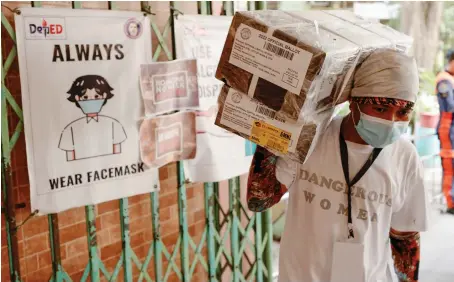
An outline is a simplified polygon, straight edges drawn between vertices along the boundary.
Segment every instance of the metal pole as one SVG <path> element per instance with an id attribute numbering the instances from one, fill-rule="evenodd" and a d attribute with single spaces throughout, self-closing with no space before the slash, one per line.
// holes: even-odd
<path id="1" fill-rule="evenodd" d="M 120 202 L 120 214 L 121 232 L 123 255 L 124 280 L 125 281 L 129 282 L 133 280 L 132 269 L 132 250 L 130 242 L 130 238 L 129 221 L 130 223 L 129 215 L 128 198 L 123 198 L 119 200 Z M 118 10 L 114 2 L 109 1 L 109 10 Z"/>
<path id="2" fill-rule="evenodd" d="M 256 273 L 256 281 L 261 282 L 263 281 L 263 276 L 262 257 L 262 250 L 263 252 L 262 243 L 263 239 L 262 232 L 262 224 L 261 219 L 262 221 L 261 213 L 256 213 L 255 216 L 255 246 L 256 266 L 257 264 Z"/>
<path id="3" fill-rule="evenodd" d="M 120 199 L 120 213 L 121 233 L 123 253 L 124 280 L 129 282 L 133 280 L 132 273 L 132 251 L 130 243 L 129 217 L 128 202 L 128 198 Z"/>
<path id="4" fill-rule="evenodd" d="M 96 216 L 93 204 L 85 207 L 86 218 L 87 234 L 87 239 L 89 255 L 90 275 L 91 281 L 99 281 L 100 276 L 99 267 L 99 257 L 97 251 L 96 223 Z"/>
<path id="5" fill-rule="evenodd" d="M 9 264 L 10 281 L 20 281 L 20 266 L 17 235 L 16 228 L 15 201 L 11 178 L 12 177 L 10 169 L 11 159 L 11 150 L 9 133 L 8 116 L 6 93 L 7 90 L 5 80 L 6 75 L 5 71 L 5 67 L 2 63 L 1 110 L 1 141 L 2 163 L 1 162 L 2 170 L 2 199 L 5 206 L 6 234 L 7 245 Z M 2 23 L 5 16 L 2 13 Z M 1 56 L 1 60 L 3 63 L 3 56 Z"/>
<path id="6" fill-rule="evenodd" d="M 52 279 L 55 282 L 63 281 L 63 275 L 61 263 L 60 243 L 59 236 L 58 218 L 57 214 L 48 214 L 49 237 L 50 244 L 51 250 L 51 254 L 53 274 Z M 33 7 L 41 7 L 41 1 L 33 1 Z"/>
<path id="7" fill-rule="evenodd" d="M 214 215 L 214 227 L 218 233 L 219 234 L 221 234 L 220 213 L 220 207 L 218 201 L 216 201 L 215 200 L 213 209 Z M 219 184 L 220 183 L 217 182 L 213 183 L 213 197 L 219 199 Z M 221 263 L 219 263 L 216 267 L 216 274 L 218 281 L 220 281 L 222 276 L 222 272 Z M 215 253 L 217 254 L 220 248 L 220 245 L 218 241 L 215 241 Z"/>
<path id="8" fill-rule="evenodd" d="M 20 281 L 20 267 L 17 235 L 16 228 L 15 209 L 13 193 L 13 188 L 11 185 L 11 181 L 10 164 L 6 161 L 3 144 L 3 139 L 2 141 L 2 192 L 3 202 L 5 206 L 6 231 L 6 235 L 8 250 L 9 265 L 10 277 L 11 281 L 17 282 Z M 6 114 L 6 107 L 3 107 L 5 97 L 2 94 L 2 122 L 3 120 L 3 115 Z M 2 135 L 4 132 L 4 128 L 2 124 Z M 2 88 L 4 87 L 2 84 Z"/>
<path id="9" fill-rule="evenodd" d="M 58 282 L 63 281 L 63 273 L 61 263 L 60 241 L 59 238 L 58 217 L 57 214 L 48 214 L 49 235 L 49 239 L 51 251 L 52 267 L 53 270 L 52 279 L 53 282 Z"/>
<path id="10" fill-rule="evenodd" d="M 273 233 L 272 220 L 272 214 L 271 209 L 269 209 L 263 213 L 263 228 L 265 232 L 264 234 L 264 238 L 266 238 L 266 244 L 264 250 L 264 259 L 265 265 L 267 269 L 267 281 L 271 282 L 272 280 L 273 282 L 273 271 L 272 267 L 273 263 L 272 256 L 272 249 L 271 247 L 273 238 L 272 233 Z"/>
<path id="11" fill-rule="evenodd" d="M 153 243 L 152 241 L 153 252 L 154 276 L 156 282 L 160 282 L 163 278 L 162 251 L 163 244 L 162 244 L 160 232 L 160 223 L 159 208 L 160 210 L 159 201 L 159 191 L 150 193 L 150 197 L 152 216 L 152 223 Z M 141 1 L 141 7 L 143 8 L 149 5 L 149 1 Z M 175 51 L 174 40 L 172 40 L 172 45 L 173 55 L 175 58 Z M 172 34 L 175 34 L 173 29 L 174 27 L 174 21 L 173 16 L 171 20 L 172 24 Z M 174 3 L 175 2 L 171 1 L 169 6 L 174 7 Z M 139 281 L 141 281 L 142 275 L 139 276 Z M 152 258 L 147 256 L 147 261 Z"/>
<path id="12" fill-rule="evenodd" d="M 257 228 L 261 229 L 260 231 L 266 239 L 266 243 L 264 247 L 263 259 L 267 270 L 267 281 L 273 281 L 273 273 L 272 266 L 273 262 L 272 257 L 272 249 L 271 247 L 273 238 L 272 233 L 272 213 L 271 208 L 262 213 L 263 217 L 260 215 L 257 219 Z M 254 9 L 261 10 L 266 9 L 267 5 L 266 6 L 266 1 L 256 1 Z M 263 225 L 263 229 L 262 231 L 259 221 L 258 223 L 260 217 L 262 217 Z M 256 233 L 256 244 L 258 238 Z M 258 213 L 255 215 L 259 215 Z"/>
<path id="13" fill-rule="evenodd" d="M 187 203 L 185 181 L 184 170 L 182 161 L 177 163 L 178 185 L 178 199 L 179 221 L 180 235 L 182 239 L 181 244 L 181 257 L 180 255 L 181 262 L 181 266 L 183 282 L 190 282 L 189 271 L 189 235 L 187 219 Z"/>
<path id="14" fill-rule="evenodd" d="M 216 202 L 214 197 L 213 188 L 213 183 L 204 183 L 205 195 L 205 208 L 206 224 L 208 232 L 207 233 L 207 241 L 208 263 L 208 269 L 209 281 L 216 281 L 216 260 L 215 237 L 215 229 L 214 206 Z"/>
<path id="15" fill-rule="evenodd" d="M 99 257 L 97 251 L 96 223 L 96 218 L 95 209 L 94 205 L 86 205 L 85 208 L 86 217 L 87 239 L 89 256 L 90 274 L 91 281 L 99 281 L 100 276 L 99 265 Z M 73 1 L 72 5 L 74 9 L 82 9 L 82 3 L 78 1 Z M 81 279 L 84 280 L 84 278 Z"/>
<path id="16" fill-rule="evenodd" d="M 198 2 L 200 9 L 200 14 L 205 15 L 211 15 L 212 13 L 211 1 L 198 1 Z"/>
<path id="17" fill-rule="evenodd" d="M 224 1 L 224 9 L 227 17 L 228 16 L 232 16 L 234 14 L 233 1 Z"/>
<path id="18" fill-rule="evenodd" d="M 229 180 L 229 198 L 231 222 L 232 222 L 231 229 L 231 236 L 230 240 L 231 248 L 233 273 L 232 282 L 239 282 L 240 272 L 240 266 L 239 245 L 239 232 L 238 227 L 239 223 L 237 215 L 237 209 L 238 205 L 237 201 L 238 187 L 236 182 L 236 178 L 234 178 Z"/>
<path id="19" fill-rule="evenodd" d="M 267 2 L 265 1 L 255 1 L 255 6 L 256 10 L 266 10 L 267 8 Z"/>
<path id="20" fill-rule="evenodd" d="M 204 183 L 205 211 L 206 222 L 207 232 L 207 242 L 208 264 L 208 268 L 209 282 L 217 281 L 217 275 L 216 271 L 217 267 L 216 262 L 216 254 L 217 250 L 215 242 L 215 207 L 216 203 L 214 193 L 214 187 L 213 183 Z M 211 2 L 207 1 L 200 1 L 202 15 L 207 15 L 211 14 Z"/>
<path id="21" fill-rule="evenodd" d="M 155 277 L 155 281 L 162 281 L 162 243 L 160 235 L 160 229 L 159 206 L 159 192 L 151 192 L 152 214 L 152 221 L 153 241 L 154 263 Z"/>

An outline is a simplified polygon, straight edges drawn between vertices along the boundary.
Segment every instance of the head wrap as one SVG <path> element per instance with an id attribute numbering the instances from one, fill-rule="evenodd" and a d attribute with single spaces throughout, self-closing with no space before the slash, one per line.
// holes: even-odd
<path id="1" fill-rule="evenodd" d="M 415 60 L 407 55 L 398 51 L 389 49 L 382 49 L 374 52 L 368 57 L 364 61 L 357 69 L 354 75 L 353 88 L 351 94 L 352 100 L 362 104 L 369 104 L 392 105 L 403 107 L 412 108 L 416 100 L 416 96 L 419 89 L 419 78 L 418 71 Z"/>

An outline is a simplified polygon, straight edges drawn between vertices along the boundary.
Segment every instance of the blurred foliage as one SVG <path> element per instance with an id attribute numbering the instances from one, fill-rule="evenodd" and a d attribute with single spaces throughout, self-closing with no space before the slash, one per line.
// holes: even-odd
<path id="1" fill-rule="evenodd" d="M 435 95 L 435 85 L 436 75 L 431 71 L 424 70 L 420 70 L 419 76 L 420 82 L 420 90 L 419 94 L 422 95 Z"/>
<path id="2" fill-rule="evenodd" d="M 415 117 L 416 119 L 420 113 L 436 113 L 439 111 L 439 107 L 435 92 L 436 82 L 435 84 L 436 78 L 435 72 L 421 69 L 419 71 L 419 83 L 420 81 L 418 97 L 416 104 L 415 111 L 416 114 Z"/>
<path id="3" fill-rule="evenodd" d="M 443 18 L 440 29 L 441 51 L 443 55 L 443 61 L 442 66 L 446 62 L 445 56 L 448 50 L 454 48 L 454 1 L 445 1 L 444 4 L 443 14 Z"/>

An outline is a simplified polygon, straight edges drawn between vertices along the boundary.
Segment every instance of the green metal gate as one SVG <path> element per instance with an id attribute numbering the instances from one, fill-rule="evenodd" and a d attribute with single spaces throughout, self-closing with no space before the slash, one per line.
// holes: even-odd
<path id="1" fill-rule="evenodd" d="M 229 179 L 229 208 L 223 211 L 219 196 L 219 183 L 204 183 L 205 211 L 205 227 L 200 242 L 194 242 L 189 233 L 188 228 L 186 185 L 182 164 L 177 163 L 178 183 L 179 236 L 173 250 L 168 250 L 162 240 L 160 235 L 159 192 L 150 193 L 152 216 L 151 226 L 153 235 L 145 260 L 141 261 L 132 249 L 129 225 L 128 198 L 119 199 L 122 248 L 120 257 L 113 272 L 108 271 L 100 257 L 97 244 L 96 209 L 93 205 L 85 207 L 88 250 L 89 257 L 81 281 L 100 281 L 101 279 L 109 281 L 133 281 L 133 266 L 140 270 L 139 281 L 168 281 L 171 273 L 175 272 L 180 281 L 191 281 L 196 267 L 199 263 L 206 270 L 207 276 L 203 281 L 272 281 L 271 243 L 272 239 L 271 211 L 249 215 L 240 200 L 240 178 Z M 17 200 L 13 192 L 13 186 L 11 174 L 12 152 L 23 130 L 23 117 L 20 102 L 16 100 L 10 92 L 7 80 L 11 66 L 17 58 L 16 46 L 2 52 L 1 125 L 2 135 L 2 200 L 6 222 L 6 236 L 8 247 L 9 269 L 11 281 L 21 281 L 18 246 L 17 229 L 26 222 L 17 225 L 15 213 Z M 56 214 L 50 214 L 48 218 L 49 237 L 52 265 L 52 276 L 49 281 L 73 281 L 62 266 L 61 259 L 58 218 Z M 168 60 L 172 60 L 174 56 L 166 43 L 172 29 L 174 17 L 180 12 L 176 3 L 170 3 L 171 12 L 164 29 L 160 30 L 154 19 L 155 15 L 150 10 L 147 2 L 141 2 L 142 10 L 147 12 L 151 20 L 152 32 L 157 36 L 159 43 L 154 52 L 153 59 L 157 60 L 163 51 Z M 15 43 L 15 31 L 3 12 L 1 15 L 2 29 Z M 198 1 L 199 14 L 211 14 L 211 1 Z M 224 2 L 225 15 L 233 15 L 233 2 Z M 264 2 L 249 2 L 251 10 L 265 8 Z M 19 121 L 11 133 L 9 126 L 13 117 Z M 71 6 L 75 9 L 81 8 L 81 2 L 73 2 Z M 108 9 L 117 9 L 116 2 L 109 2 Z M 32 7 L 41 7 L 41 2 L 33 1 Z M 151 274 L 147 270 L 151 263 L 154 270 Z M 194 252 L 194 259 L 190 261 L 190 250 Z M 169 262 L 165 269 L 163 262 L 164 258 Z M 253 253 L 252 257 L 246 253 L 247 248 Z M 181 258 L 178 267 L 177 255 Z M 225 243 L 230 239 L 230 247 Z M 8 6 L 8 1 L 1 4 Z"/>

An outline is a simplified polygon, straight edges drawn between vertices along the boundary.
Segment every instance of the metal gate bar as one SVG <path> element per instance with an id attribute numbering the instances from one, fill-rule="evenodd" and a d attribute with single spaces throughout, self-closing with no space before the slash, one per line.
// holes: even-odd
<path id="1" fill-rule="evenodd" d="M 7 245 L 9 262 L 9 269 L 11 281 L 20 281 L 20 268 L 17 236 L 16 229 L 15 203 L 13 193 L 11 169 L 11 151 L 17 140 L 17 138 L 10 138 L 8 119 L 8 111 L 7 104 L 13 107 L 16 113 L 21 113 L 19 107 L 14 107 L 16 104 L 5 83 L 5 79 L 16 55 L 17 55 L 16 47 L 14 45 L 3 64 L 3 53 L 1 54 L 2 64 L 1 112 L 1 118 L 2 142 L 1 146 L 2 158 L 2 203 L 5 208 L 4 212 L 5 216 Z M 1 19 L 2 24 L 15 44 L 16 43 L 14 30 L 2 12 Z M 13 137 L 19 135 L 15 133 L 21 131 L 19 124 L 14 132 Z"/>

